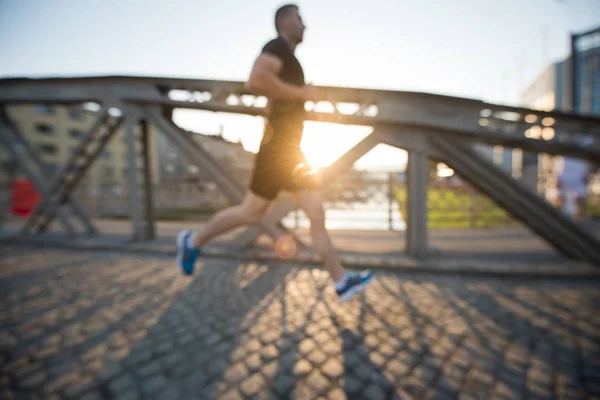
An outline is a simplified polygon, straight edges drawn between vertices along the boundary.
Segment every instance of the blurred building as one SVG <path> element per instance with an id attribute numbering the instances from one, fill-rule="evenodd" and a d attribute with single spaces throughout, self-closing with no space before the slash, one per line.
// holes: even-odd
<path id="1" fill-rule="evenodd" d="M 591 115 L 600 115 L 600 27 L 587 32 L 572 35 L 572 46 L 571 53 L 566 59 L 553 63 L 540 73 L 527 89 L 521 94 L 521 106 L 539 110 L 552 110 L 571 111 Z M 523 152 L 517 149 L 513 151 L 504 149 L 501 151 L 511 153 L 513 175 L 518 176 L 540 192 L 545 191 L 545 182 L 550 178 L 547 173 L 552 158 L 547 155 Z M 536 131 L 540 135 L 544 134 L 540 131 Z"/>
<path id="2" fill-rule="evenodd" d="M 524 105 L 535 107 L 540 109 L 572 111 L 590 115 L 600 115 L 600 26 L 588 32 L 572 35 L 572 51 L 566 59 L 553 63 L 546 68 L 522 94 L 521 101 Z"/>
<path id="3" fill-rule="evenodd" d="M 205 151 L 216 160 L 218 164 L 232 176 L 237 179 L 245 180 L 250 176 L 254 161 L 254 153 L 246 151 L 241 143 L 228 141 L 221 134 L 213 135 L 208 135 L 196 133 L 188 131 L 184 131 L 193 137 L 196 142 L 200 144 Z M 197 163 L 191 162 L 176 149 L 164 135 L 156 135 L 161 181 L 165 182 L 180 181 L 187 181 L 189 182 L 210 180 L 208 176 Z"/>
<path id="4" fill-rule="evenodd" d="M 528 108 L 545 111 L 558 110 L 564 109 L 565 94 L 566 86 L 568 81 L 565 68 L 566 61 L 560 61 L 547 66 L 545 70 L 540 73 L 533 82 L 521 95 L 521 105 Z M 546 172 L 550 166 L 551 159 L 548 155 L 529 152 L 525 152 L 520 149 L 510 150 L 512 159 L 511 163 L 513 175 L 519 178 L 531 188 L 540 193 L 544 191 L 545 185 L 548 177 Z M 541 135 L 541 132 L 535 131 L 536 132 Z"/>
<path id="5" fill-rule="evenodd" d="M 37 153 L 49 173 L 54 174 L 68 161 L 80 141 L 90 129 L 97 117 L 97 113 L 81 106 L 47 105 L 19 105 L 7 107 L 8 116 L 24 137 Z M 200 181 L 207 180 L 207 175 L 196 165 L 190 162 L 169 142 L 167 137 L 156 130 L 154 126 L 150 124 L 150 157 L 152 182 L 155 184 L 166 181 Z M 87 172 L 82 183 L 91 187 L 111 186 L 126 187 L 128 183 L 127 178 L 128 163 L 127 158 L 127 143 L 124 127 L 121 127 L 112 138 Z M 233 175 L 242 178 L 249 175 L 255 155 L 244 150 L 242 144 L 228 141 L 220 135 L 204 135 L 188 132 L 212 156 Z M 0 172 L 5 178 L 12 174 L 15 177 L 23 177 L 19 171 L 15 171 L 8 154 L 4 149 L 0 149 Z M 135 133 L 139 131 L 139 126 L 135 126 Z"/>
<path id="6" fill-rule="evenodd" d="M 69 160 L 77 146 L 93 125 L 97 117 L 97 113 L 81 106 L 47 105 L 19 105 L 7 107 L 7 114 L 15 126 L 37 153 L 38 157 L 45 165 L 49 173 L 54 174 Z M 93 163 L 81 183 L 92 186 L 113 185 L 125 185 L 127 181 L 127 140 L 122 126 L 109 141 L 104 149 Z M 151 129 L 150 141 L 152 178 L 155 183 L 158 179 L 158 159 L 154 155 L 156 151 L 155 138 L 156 134 Z M 9 156 L 6 151 L 0 148 L 0 164 L 5 174 L 12 173 Z M 140 126 L 136 126 L 134 131 L 138 132 Z M 16 177 L 21 176 L 18 170 Z"/>

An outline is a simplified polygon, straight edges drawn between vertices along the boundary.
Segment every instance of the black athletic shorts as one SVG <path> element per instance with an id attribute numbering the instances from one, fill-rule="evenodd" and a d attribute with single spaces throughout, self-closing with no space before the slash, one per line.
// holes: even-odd
<path id="1" fill-rule="evenodd" d="M 301 189 L 294 184 L 292 177 L 292 170 L 301 162 L 307 162 L 301 150 L 299 145 L 288 145 L 271 142 L 266 144 L 262 144 L 255 158 L 255 162 L 250 184 L 250 191 L 260 197 L 270 200 L 274 200 L 281 191 L 295 191 Z"/>

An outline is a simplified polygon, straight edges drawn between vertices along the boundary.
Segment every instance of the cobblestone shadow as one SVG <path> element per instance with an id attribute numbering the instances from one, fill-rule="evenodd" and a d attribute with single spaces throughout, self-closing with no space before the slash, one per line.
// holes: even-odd
<path id="1" fill-rule="evenodd" d="M 217 261 L 208 266 L 200 265 L 196 276 L 191 279 L 180 275 L 172 260 L 105 253 L 87 255 L 70 251 L 36 250 L 20 247 L 0 254 L 0 323 L 0 398 L 19 396 L 44 398 L 119 397 L 129 398 L 161 396 L 169 398 L 183 392 L 182 387 L 196 399 L 197 388 L 210 397 L 216 386 L 210 382 L 211 372 L 220 377 L 227 366 L 227 350 L 235 349 L 239 332 L 255 325 L 253 321 L 261 315 L 260 303 L 287 271 L 283 269 L 269 271 L 266 266 L 245 265 L 236 269 L 235 264 Z M 197 364 L 210 366 L 208 371 L 198 369 Z M 186 381 L 173 384 L 174 380 L 186 376 Z M 208 373 L 198 379 L 199 372 Z"/>
<path id="2" fill-rule="evenodd" d="M 532 398 L 583 399 L 599 397 L 600 294 L 597 283 L 545 283 L 390 274 L 380 274 L 369 288 L 350 302 L 340 305 L 326 271 L 281 265 L 239 264 L 232 260 L 206 260 L 193 278 L 181 276 L 170 258 L 143 257 L 114 253 L 79 253 L 71 251 L 14 247 L 0 254 L 0 398 L 167 399 L 277 399 L 282 398 L 305 399 L 509 399 Z"/>
<path id="3" fill-rule="evenodd" d="M 570 303 L 577 308 L 578 302 L 574 293 L 561 293 L 560 289 L 536 292 L 522 288 L 516 291 L 506 290 L 491 290 L 483 285 L 472 285 L 452 293 L 445 289 L 440 294 L 464 319 L 472 334 L 486 351 L 478 353 L 477 367 L 480 375 L 492 376 L 506 387 L 519 387 L 519 397 L 528 398 L 552 399 L 558 397 L 588 398 L 600 395 L 600 349 L 598 341 L 598 326 L 594 324 L 594 317 L 583 310 L 581 320 L 566 306 Z M 474 390 L 478 383 L 475 378 L 472 383 Z M 512 343 L 503 338 L 512 338 Z M 589 309 L 597 309 L 597 305 Z"/>

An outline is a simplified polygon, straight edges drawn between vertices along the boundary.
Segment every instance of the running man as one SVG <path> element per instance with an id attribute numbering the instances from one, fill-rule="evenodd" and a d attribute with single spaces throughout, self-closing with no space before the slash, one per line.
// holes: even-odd
<path id="1" fill-rule="evenodd" d="M 362 290 L 372 279 L 371 272 L 352 273 L 345 270 L 325 228 L 325 214 L 319 189 L 312 187 L 302 187 L 292 179 L 292 172 L 299 163 L 307 163 L 300 149 L 304 122 L 304 102 L 319 100 L 319 94 L 316 88 L 305 84 L 303 70 L 294 53 L 297 45 L 302 42 L 305 28 L 297 6 L 290 4 L 280 7 L 275 14 L 275 26 L 278 37 L 265 44 L 253 67 L 245 87 L 256 94 L 269 97 L 269 110 L 259 151 L 256 156 L 255 163 L 248 191 L 242 203 L 216 213 L 200 232 L 182 231 L 177 235 L 177 260 L 184 274 L 193 274 L 194 266 L 203 246 L 211 239 L 235 228 L 259 223 L 272 202 L 281 190 L 290 191 L 299 207 L 306 213 L 311 223 L 310 230 L 314 246 L 333 279 L 340 301 L 347 301 L 358 291 Z"/>

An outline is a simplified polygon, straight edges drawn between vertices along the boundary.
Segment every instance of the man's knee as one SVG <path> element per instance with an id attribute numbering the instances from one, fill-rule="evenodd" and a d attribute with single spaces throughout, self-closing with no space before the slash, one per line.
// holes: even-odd
<path id="1" fill-rule="evenodd" d="M 297 204 L 301 207 L 310 221 L 312 227 L 325 227 L 325 220 L 326 216 L 321 197 L 321 194 L 317 192 L 297 192 L 295 196 Z"/>
<path id="2" fill-rule="evenodd" d="M 325 217 L 326 219 L 325 211 L 322 205 L 315 205 L 309 209 L 305 210 L 310 221 L 312 226 L 317 227 L 325 227 Z"/>
<path id="3" fill-rule="evenodd" d="M 250 225 L 257 224 L 261 221 L 265 214 L 269 204 L 269 202 L 267 199 L 263 199 L 249 192 L 244 201 L 240 206 L 241 211 L 243 215 L 244 223 Z"/>
<path id="4" fill-rule="evenodd" d="M 264 216 L 264 211 L 248 209 L 244 209 L 243 211 L 244 219 L 244 223 L 248 225 L 252 225 L 260 223 L 262 219 Z"/>

